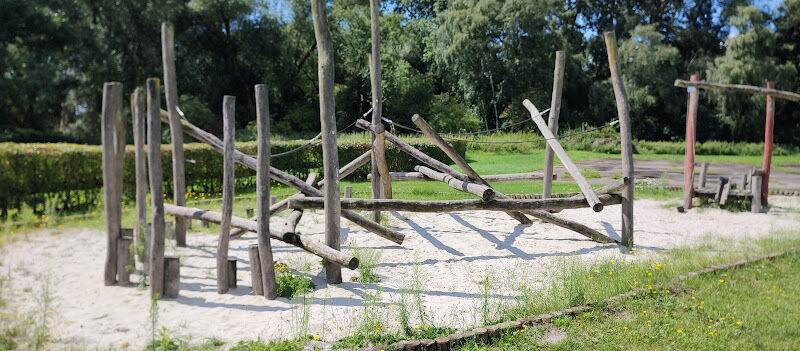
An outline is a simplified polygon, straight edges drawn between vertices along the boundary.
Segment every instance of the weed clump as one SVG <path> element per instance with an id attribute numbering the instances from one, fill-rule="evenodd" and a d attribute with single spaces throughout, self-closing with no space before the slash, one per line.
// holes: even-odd
<path id="1" fill-rule="evenodd" d="M 290 270 L 287 265 L 276 261 L 275 266 L 277 289 L 278 296 L 290 299 L 311 291 L 315 288 L 315 284 L 307 277 L 297 274 Z"/>

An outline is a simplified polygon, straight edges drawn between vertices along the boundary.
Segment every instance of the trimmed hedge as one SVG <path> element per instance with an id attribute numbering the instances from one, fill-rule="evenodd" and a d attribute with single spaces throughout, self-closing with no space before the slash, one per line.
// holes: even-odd
<path id="1" fill-rule="evenodd" d="M 32 144 L 0 143 L 0 212 L 0 217 L 5 217 L 9 210 L 28 205 L 36 212 L 44 212 L 49 205 L 56 210 L 81 210 L 97 205 L 102 198 L 102 152 L 100 146 L 58 143 L 54 144 Z M 186 183 L 189 191 L 212 193 L 221 192 L 222 178 L 222 155 L 203 143 L 187 143 L 184 148 L 186 161 Z M 273 166 L 303 179 L 312 171 L 320 172 L 322 161 L 322 145 L 316 145 L 305 150 L 272 160 Z M 364 134 L 341 138 L 339 145 L 339 158 L 341 167 L 368 150 L 370 146 L 368 137 Z M 387 160 L 390 169 L 400 171 L 411 171 L 419 162 L 393 146 L 387 145 Z M 132 144 L 127 146 L 124 167 L 124 196 L 128 199 L 133 199 L 135 190 L 134 151 Z M 172 193 L 171 145 L 162 145 L 161 149 L 165 191 L 169 197 Z M 438 147 L 420 138 L 407 138 L 407 142 L 436 159 L 449 163 L 449 159 Z M 236 170 L 236 185 L 238 190 L 255 189 L 255 171 L 238 164 Z M 271 148 L 274 154 L 288 151 L 304 144 L 302 140 L 274 141 Z M 243 142 L 236 145 L 237 149 L 247 154 L 256 155 L 257 142 Z M 356 170 L 348 179 L 365 179 L 370 167 L 365 165 Z M 455 147 L 462 156 L 466 153 L 465 144 L 454 143 Z"/>

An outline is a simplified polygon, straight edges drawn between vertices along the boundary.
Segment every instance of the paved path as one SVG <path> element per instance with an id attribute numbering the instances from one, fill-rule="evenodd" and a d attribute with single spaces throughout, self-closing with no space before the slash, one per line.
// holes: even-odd
<path id="1" fill-rule="evenodd" d="M 683 162 L 675 160 L 635 160 L 635 175 L 637 179 L 648 178 L 667 179 L 667 186 L 683 186 Z M 741 182 L 742 175 L 749 172 L 752 166 L 744 164 L 727 162 L 710 163 L 708 171 L 707 184 L 715 184 L 722 175 L 728 177 L 738 186 Z M 601 177 L 587 179 L 591 183 L 605 183 L 616 174 L 621 174 L 621 164 L 620 159 L 600 158 L 579 162 L 578 167 L 582 169 L 593 169 L 600 173 Z M 790 172 L 772 170 L 770 181 L 770 189 L 800 190 L 800 163 L 781 166 Z M 566 169 L 562 166 L 558 166 L 554 168 L 558 175 L 558 179 L 568 179 Z M 700 168 L 695 166 L 695 172 L 699 175 Z M 698 183 L 699 176 L 695 176 Z"/>

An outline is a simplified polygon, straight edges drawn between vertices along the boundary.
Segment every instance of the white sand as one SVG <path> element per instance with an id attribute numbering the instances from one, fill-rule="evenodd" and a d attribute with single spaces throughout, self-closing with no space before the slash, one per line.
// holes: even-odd
<path id="1" fill-rule="evenodd" d="M 616 245 L 600 245 L 570 231 L 546 224 L 519 225 L 503 212 L 461 212 L 448 214 L 401 214 L 391 214 L 391 224 L 407 235 L 403 246 L 396 245 L 342 220 L 344 249 L 349 252 L 351 243 L 377 250 L 382 255 L 377 271 L 383 281 L 365 288 L 370 292 L 382 289 L 381 299 L 388 304 L 398 299 L 397 292 L 408 284 L 415 262 L 419 262 L 427 280 L 424 289 L 425 304 L 437 325 L 461 328 L 475 325 L 480 301 L 479 281 L 489 273 L 496 281 L 490 295 L 495 300 L 511 297 L 506 286 L 513 284 L 542 284 L 564 256 L 590 261 L 610 257 L 632 257 L 627 250 Z M 103 286 L 102 271 L 106 245 L 104 233 L 96 230 L 65 230 L 30 233 L 28 238 L 2 247 L 2 272 L 11 276 L 10 289 L 3 293 L 24 310 L 36 310 L 36 297 L 42 286 L 40 277 L 51 276 L 55 310 L 54 347 L 120 348 L 126 345 L 139 349 L 148 341 L 149 291 L 135 287 Z M 191 234 L 188 238 L 189 247 L 177 249 L 176 253 L 182 257 L 180 298 L 159 302 L 159 326 L 165 326 L 171 333 L 199 342 L 213 336 L 228 342 L 244 339 L 290 337 L 299 321 L 298 302 L 280 298 L 274 301 L 251 295 L 247 246 L 255 241 L 253 233 L 231 243 L 230 256 L 239 259 L 238 288 L 225 295 L 217 295 L 215 286 L 214 259 L 217 233 Z M 773 230 L 798 228 L 799 199 L 773 196 L 770 214 L 733 213 L 717 209 L 694 210 L 684 214 L 662 207 L 663 202 L 644 200 L 636 202 L 635 235 L 637 250 L 647 251 L 690 245 L 709 235 L 735 239 L 768 235 Z M 277 259 L 300 271 L 310 275 L 317 287 L 310 309 L 310 333 L 329 341 L 350 333 L 353 318 L 360 312 L 364 286 L 350 281 L 355 272 L 343 270 L 345 282 L 337 286 L 327 285 L 317 257 L 277 241 L 272 242 Z M 561 215 L 581 222 L 617 238 L 620 225 L 619 206 L 612 206 L 598 214 L 586 209 L 563 211 Z M 306 213 L 300 225 L 300 231 L 317 240 L 322 240 L 322 216 L 318 213 Z"/>

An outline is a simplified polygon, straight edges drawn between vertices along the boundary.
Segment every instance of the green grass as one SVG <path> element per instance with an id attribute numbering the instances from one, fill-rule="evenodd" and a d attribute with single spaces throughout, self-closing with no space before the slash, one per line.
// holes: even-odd
<path id="1" fill-rule="evenodd" d="M 793 252 L 775 259 L 706 274 L 653 289 L 650 293 L 620 300 L 610 305 L 599 306 L 573 317 L 567 316 L 556 319 L 547 329 L 560 329 L 565 339 L 554 343 L 542 341 L 542 328 L 527 328 L 521 332 L 505 334 L 496 344 L 489 346 L 469 344 L 462 350 L 555 350 L 588 349 L 610 350 L 615 349 L 638 350 L 663 349 L 688 350 L 712 350 L 731 349 L 738 350 L 761 349 L 788 350 L 796 348 L 800 341 L 800 299 L 796 292 L 800 287 L 800 254 Z"/>

